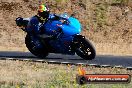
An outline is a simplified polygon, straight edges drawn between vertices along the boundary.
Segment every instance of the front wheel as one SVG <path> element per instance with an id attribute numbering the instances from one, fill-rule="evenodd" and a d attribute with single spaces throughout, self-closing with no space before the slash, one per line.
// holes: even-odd
<path id="1" fill-rule="evenodd" d="M 25 42 L 26 46 L 31 53 L 40 58 L 45 58 L 48 54 L 48 52 L 45 46 L 45 49 L 44 47 L 40 47 L 42 48 L 36 46 L 34 43 L 34 42 L 31 37 L 31 36 L 27 34 L 25 38 Z"/>
<path id="2" fill-rule="evenodd" d="M 90 42 L 90 41 L 84 38 L 80 38 L 82 39 L 79 39 L 78 43 L 78 47 L 76 49 L 76 54 L 84 59 L 89 60 L 91 60 L 95 58 L 96 54 L 95 48 L 93 46 Z"/>

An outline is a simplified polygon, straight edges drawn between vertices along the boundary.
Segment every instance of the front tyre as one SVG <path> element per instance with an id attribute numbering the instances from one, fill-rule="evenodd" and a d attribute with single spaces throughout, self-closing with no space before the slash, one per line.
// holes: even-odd
<path id="1" fill-rule="evenodd" d="M 78 46 L 76 50 L 76 54 L 84 59 L 89 60 L 91 60 L 95 58 L 96 54 L 95 48 L 93 46 L 90 42 L 90 41 L 84 38 L 80 38 L 78 41 L 78 45 L 76 46 Z"/>
<path id="2" fill-rule="evenodd" d="M 39 48 L 36 46 L 35 45 L 32 39 L 31 40 L 31 36 L 27 34 L 25 38 L 25 42 L 26 46 L 31 53 L 36 56 L 40 58 L 46 58 L 44 57 L 48 56 L 48 52 L 46 48 L 42 47 L 43 48 Z"/>

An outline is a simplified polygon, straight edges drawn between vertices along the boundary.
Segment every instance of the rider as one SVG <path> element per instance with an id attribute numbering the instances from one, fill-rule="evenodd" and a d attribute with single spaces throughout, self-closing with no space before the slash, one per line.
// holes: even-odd
<path id="1" fill-rule="evenodd" d="M 30 18 L 22 18 L 20 17 L 16 19 L 16 22 L 18 26 L 24 26 L 26 24 L 27 20 L 28 22 L 26 26 L 27 26 L 25 30 L 30 33 L 36 34 L 40 34 L 43 33 L 44 30 L 40 30 L 44 27 L 40 25 L 43 24 L 45 24 L 48 19 L 51 19 L 58 20 L 59 18 L 53 14 L 50 14 L 50 12 L 48 6 L 47 6 L 43 4 L 42 4 L 38 7 L 38 11 L 37 15 L 34 16 Z"/>
<path id="2" fill-rule="evenodd" d="M 43 4 L 41 4 L 38 8 L 38 14 L 30 18 L 30 20 L 27 26 L 27 30 L 26 28 L 27 31 L 31 31 L 36 34 L 40 34 L 41 30 L 42 32 L 40 25 L 40 24 L 44 23 L 43 24 L 48 20 L 50 12 L 48 7 Z"/>

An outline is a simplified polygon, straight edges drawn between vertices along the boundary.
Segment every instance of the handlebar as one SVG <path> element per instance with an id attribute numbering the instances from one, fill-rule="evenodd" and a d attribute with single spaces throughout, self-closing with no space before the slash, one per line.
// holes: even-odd
<path id="1" fill-rule="evenodd" d="M 62 24 L 69 24 L 70 23 L 67 18 L 64 18 L 59 16 L 55 14 L 54 15 L 56 20 L 58 20 L 62 22 Z"/>

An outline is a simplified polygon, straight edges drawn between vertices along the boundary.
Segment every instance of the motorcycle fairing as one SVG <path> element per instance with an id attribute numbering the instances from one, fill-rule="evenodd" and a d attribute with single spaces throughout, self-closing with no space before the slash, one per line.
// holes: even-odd
<path id="1" fill-rule="evenodd" d="M 60 37 L 60 38 L 54 40 L 50 40 L 49 42 L 53 49 L 54 49 L 53 52 L 56 53 L 68 54 L 73 55 L 76 53 L 71 51 L 70 53 L 71 48 L 70 45 L 71 47 L 71 42 L 73 38 L 73 36 L 65 37 L 61 37 L 62 35 Z"/>
<path id="2" fill-rule="evenodd" d="M 81 30 L 81 26 L 78 20 L 72 17 L 70 17 L 66 20 L 70 23 L 66 24 L 63 23 L 59 20 L 51 21 L 50 19 L 44 26 L 45 34 L 50 35 L 54 35 L 52 36 L 59 34 L 58 29 L 60 28 L 62 29 L 62 33 L 58 38 L 54 40 L 50 40 L 49 43 L 52 47 L 52 49 L 53 47 L 56 53 L 72 54 L 76 54 L 71 52 L 70 53 L 71 43 L 74 37 L 74 35 L 79 34 L 80 34 Z"/>
<path id="3" fill-rule="evenodd" d="M 57 33 L 58 28 L 61 28 L 65 36 L 75 35 L 76 34 L 80 34 L 81 30 L 81 26 L 79 21 L 75 18 L 71 17 L 70 17 L 66 20 L 70 23 L 69 24 L 65 24 L 58 20 L 57 21 L 53 21 L 49 20 L 45 25 L 44 23 L 44 28 L 46 29 L 44 29 L 46 34 L 54 35 L 55 33 L 56 31 Z"/>

